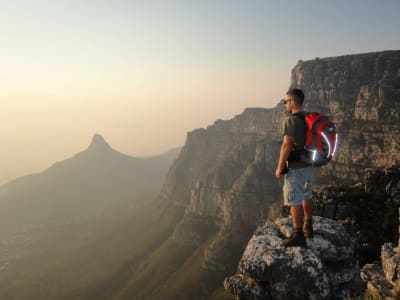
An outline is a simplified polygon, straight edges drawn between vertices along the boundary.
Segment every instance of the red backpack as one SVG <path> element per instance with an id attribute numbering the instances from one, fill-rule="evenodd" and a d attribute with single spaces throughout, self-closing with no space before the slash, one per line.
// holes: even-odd
<path id="1" fill-rule="evenodd" d="M 301 154 L 301 161 L 314 166 L 320 167 L 328 163 L 335 154 L 337 147 L 338 137 L 335 125 L 328 117 L 320 113 L 314 112 L 309 112 L 304 115 L 294 114 L 304 119 L 306 126 L 306 139 L 304 149 Z"/>

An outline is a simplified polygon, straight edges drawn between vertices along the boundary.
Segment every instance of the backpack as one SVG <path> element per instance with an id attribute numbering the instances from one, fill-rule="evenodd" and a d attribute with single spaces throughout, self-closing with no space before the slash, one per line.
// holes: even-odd
<path id="1" fill-rule="evenodd" d="M 335 125 L 328 117 L 320 113 L 314 112 L 309 112 L 304 115 L 298 114 L 293 114 L 304 119 L 306 127 L 306 139 L 305 144 L 300 156 L 301 161 L 317 167 L 323 166 L 329 162 L 335 154 L 337 147 L 338 137 Z"/>

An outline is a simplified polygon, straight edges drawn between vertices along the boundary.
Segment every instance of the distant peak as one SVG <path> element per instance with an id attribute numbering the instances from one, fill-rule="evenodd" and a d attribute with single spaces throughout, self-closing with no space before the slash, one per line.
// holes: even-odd
<path id="1" fill-rule="evenodd" d="M 107 149 L 111 150 L 111 148 L 110 146 L 100 134 L 94 134 L 94 135 L 88 149 Z"/>

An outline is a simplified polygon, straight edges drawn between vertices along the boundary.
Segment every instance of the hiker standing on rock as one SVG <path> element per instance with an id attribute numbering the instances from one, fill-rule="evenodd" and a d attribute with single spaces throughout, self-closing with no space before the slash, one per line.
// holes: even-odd
<path id="1" fill-rule="evenodd" d="M 305 238 L 313 238 L 312 213 L 312 192 L 314 172 L 314 167 L 300 160 L 301 151 L 303 150 L 306 138 L 306 126 L 304 120 L 306 114 L 303 110 L 304 92 L 299 89 L 290 89 L 286 94 L 284 102 L 286 111 L 290 114 L 284 121 L 283 128 L 283 141 L 280 152 L 279 161 L 276 169 L 275 176 L 278 179 L 284 176 L 284 184 L 283 188 L 284 200 L 284 204 L 290 207 L 290 211 L 293 223 L 293 232 L 291 236 L 281 242 L 281 246 L 287 247 L 300 246 L 305 246 L 306 242 Z"/>

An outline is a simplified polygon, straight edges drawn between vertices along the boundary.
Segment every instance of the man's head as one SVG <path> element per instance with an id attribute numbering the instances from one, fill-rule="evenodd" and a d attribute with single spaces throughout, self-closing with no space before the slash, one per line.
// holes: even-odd
<path id="1" fill-rule="evenodd" d="M 284 102 L 285 106 L 285 109 L 290 113 L 296 112 L 301 110 L 304 100 L 304 94 L 302 90 L 294 88 L 294 89 L 287 90 Z"/>

